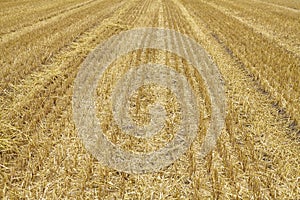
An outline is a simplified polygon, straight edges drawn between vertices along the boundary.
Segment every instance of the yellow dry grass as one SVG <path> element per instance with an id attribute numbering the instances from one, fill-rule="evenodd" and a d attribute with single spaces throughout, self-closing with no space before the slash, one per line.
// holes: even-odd
<path id="1" fill-rule="evenodd" d="M 75 0 L 64 1 L 19 0 L 13 1 L 0 1 L 0 189 L 0 198 L 5 199 L 299 199 L 300 155 L 299 135 L 300 111 L 300 54 L 299 45 L 300 21 L 299 4 L 294 0 L 253 0 L 249 1 L 215 0 L 148 0 L 144 1 L 98 0 L 93 1 Z M 227 102 L 226 124 L 215 149 L 202 160 L 197 157 L 202 139 L 210 119 L 209 101 L 200 77 L 192 71 L 192 67 L 185 61 L 173 54 L 151 49 L 134 52 L 117 60 L 99 83 L 98 90 L 98 117 L 104 119 L 103 129 L 110 126 L 111 118 L 109 96 L 111 87 L 116 79 L 130 67 L 151 61 L 168 65 L 186 75 L 193 88 L 202 88 L 197 90 L 198 103 L 201 107 L 201 127 L 197 138 L 188 152 L 172 165 L 159 172 L 136 175 L 119 172 L 103 166 L 87 152 L 77 134 L 72 117 L 72 104 L 73 84 L 81 63 L 96 46 L 115 34 L 136 27 L 162 27 L 176 30 L 191 37 L 204 47 L 218 67 L 225 81 Z M 175 129 L 180 120 L 180 108 L 175 99 L 166 103 L 172 96 L 170 90 L 154 85 L 138 90 L 132 97 L 132 118 L 142 125 L 149 120 L 146 107 L 150 102 L 159 101 L 175 116 L 169 116 L 168 129 Z M 161 137 L 143 141 L 127 136 L 120 132 L 112 136 L 108 130 L 106 136 L 114 143 L 129 151 L 146 152 L 159 148 L 172 138 L 174 134 L 160 133 Z M 100 113 L 107 110 L 110 116 Z M 144 94 L 144 100 L 139 99 Z"/>

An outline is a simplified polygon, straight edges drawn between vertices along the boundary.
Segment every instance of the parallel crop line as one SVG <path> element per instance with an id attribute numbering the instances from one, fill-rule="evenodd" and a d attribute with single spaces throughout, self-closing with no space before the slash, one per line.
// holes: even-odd
<path id="1" fill-rule="evenodd" d="M 74 13 L 78 10 L 83 8 L 92 6 L 93 5 L 99 3 L 95 0 L 91 0 L 86 2 L 85 2 L 71 7 L 64 10 L 58 12 L 49 16 L 44 20 L 23 28 L 15 31 L 16 32 L 12 32 L 0 36 L 0 45 L 8 42 L 15 39 L 17 37 L 19 37 L 25 34 L 33 31 L 45 26 L 49 23 L 51 23 L 61 19 L 69 16 Z"/>
<path id="2" fill-rule="evenodd" d="M 275 35 L 270 31 L 267 30 L 265 26 L 258 24 L 253 23 L 252 21 L 234 14 L 234 12 L 224 7 L 219 6 L 214 3 L 210 2 L 205 2 L 209 5 L 223 13 L 228 16 L 236 19 L 242 23 L 254 30 L 255 32 L 260 33 L 266 37 L 267 38 L 274 41 L 281 46 L 293 53 L 299 57 L 300 57 L 300 46 L 296 44 L 296 45 L 291 42 L 289 43 L 287 43 L 287 41 L 282 39 L 282 37 Z"/>
<path id="3" fill-rule="evenodd" d="M 300 10 L 298 9 L 289 7 L 276 4 L 275 3 L 265 2 L 261 0 L 251 0 L 253 1 L 260 2 L 260 3 L 268 5 L 282 9 L 286 9 L 285 10 L 297 13 L 300 13 Z"/>

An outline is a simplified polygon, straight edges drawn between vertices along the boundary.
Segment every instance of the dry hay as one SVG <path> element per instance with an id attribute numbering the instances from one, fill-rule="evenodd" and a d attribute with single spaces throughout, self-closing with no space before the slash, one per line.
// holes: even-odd
<path id="1" fill-rule="evenodd" d="M 80 1 L 69 1 L 74 8 L 60 13 L 55 10 L 35 13 L 46 15 L 41 20 L 49 19 L 42 27 L 36 25 L 34 13 L 28 10 L 27 24 L 21 21 L 12 26 L 7 25 L 0 33 L 5 33 L 10 42 L 0 40 L 1 83 L 0 104 L 0 197 L 4 199 L 300 199 L 299 181 L 300 174 L 299 153 L 299 113 L 299 60 L 296 55 L 300 52 L 290 52 L 296 47 L 292 42 L 297 27 L 294 18 L 297 13 L 271 5 L 262 14 L 257 11 L 265 8 L 265 4 L 254 1 L 256 9 L 252 17 L 248 11 L 250 7 L 246 1 L 240 0 L 234 6 L 231 1 L 190 1 L 180 0 L 144 1 L 132 0 L 127 2 L 115 1 L 95 1 L 91 4 Z M 173 164 L 156 173 L 130 174 L 119 172 L 101 165 L 84 147 L 75 130 L 72 105 L 73 85 L 80 65 L 89 53 L 100 43 L 124 30 L 144 26 L 169 28 L 188 35 L 204 47 L 217 65 L 225 81 L 227 104 L 226 126 L 222 133 L 214 150 L 204 158 L 200 159 L 196 156 L 210 121 L 209 101 L 204 88 L 195 93 L 200 108 L 201 128 L 196 139 L 189 150 Z M 109 110 L 111 101 L 104 101 L 115 76 L 119 76 L 129 67 L 151 61 L 174 67 L 175 70 L 190 69 L 190 64 L 173 54 L 149 49 L 144 51 L 135 51 L 117 60 L 99 83 L 97 89 L 99 96 L 97 108 L 99 118 L 103 117 L 102 108 Z M 145 105 L 159 98 L 162 104 L 173 95 L 169 90 L 155 85 L 150 85 L 135 92 L 130 99 L 132 106 L 140 104 L 140 109 L 130 108 L 130 114 L 136 123 L 145 124 L 149 119 Z M 113 142 L 130 151 L 150 151 L 162 146 L 173 137 L 162 131 L 159 138 L 148 141 L 132 140 L 124 134 L 113 136 L 108 131 L 106 136 Z M 280 46 L 274 39 L 284 33 L 277 23 L 273 23 L 272 19 L 280 19 L 294 27 L 286 29 L 290 32 Z M 13 12 L 29 5 L 28 0 L 15 3 L 0 2 L 0 10 L 6 4 L 7 12 Z M 179 121 L 180 106 L 175 99 L 165 108 L 175 113 L 169 121 L 175 124 Z M 268 0 L 268 2 L 287 7 L 293 4 L 293 0 Z M 188 75 L 188 81 L 193 82 L 193 87 L 201 87 L 201 77 Z M 274 31 L 270 37 L 260 31 L 263 24 Z M 40 1 L 34 1 L 37 9 L 43 9 L 38 6 Z M 20 29 L 16 33 L 7 31 L 16 28 Z M 246 24 L 251 21 L 253 16 L 259 20 Z M 234 16 L 230 16 L 227 10 L 231 10 Z M 107 124 L 111 119 L 111 112 L 109 114 Z M 25 32 L 33 27 L 35 31 Z M 280 78 L 282 73 L 287 79 Z M 145 94 L 144 99 L 137 98 Z"/>

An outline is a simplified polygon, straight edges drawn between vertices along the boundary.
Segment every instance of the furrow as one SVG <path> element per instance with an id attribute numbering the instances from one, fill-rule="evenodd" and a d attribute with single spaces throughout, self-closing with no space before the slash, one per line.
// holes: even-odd
<path id="1" fill-rule="evenodd" d="M 15 84 L 35 69 L 40 69 L 39 66 L 47 63 L 55 52 L 67 45 L 79 35 L 90 27 L 100 23 L 102 18 L 102 20 L 111 15 L 113 10 L 120 6 L 119 1 L 115 1 L 115 6 L 111 6 L 111 9 L 100 9 L 112 2 L 102 2 L 95 6 L 91 6 L 82 10 L 79 10 L 68 17 L 58 24 L 54 22 L 46 28 L 41 27 L 33 33 L 30 32 L 15 40 L 1 45 L 2 51 L 0 60 L 2 67 L 0 74 L 5 78 L 0 80 L 0 85 L 2 92 L 10 83 Z M 87 15 L 92 12 L 97 14 L 94 15 Z"/>

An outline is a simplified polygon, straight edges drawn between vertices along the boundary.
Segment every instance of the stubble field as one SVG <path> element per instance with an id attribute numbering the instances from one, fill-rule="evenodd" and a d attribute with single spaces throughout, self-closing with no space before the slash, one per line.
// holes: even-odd
<path id="1" fill-rule="evenodd" d="M 21 0 L 13 1 L 1 0 L 0 6 L 0 197 L 4 199 L 300 199 L 300 130 L 300 2 L 296 0 L 131 0 L 126 1 L 118 0 L 52 0 Z M 97 116 L 102 123 L 101 128 L 110 142 L 127 151 L 141 153 L 155 151 L 173 139 L 181 119 L 181 107 L 169 89 L 152 84 L 141 87 L 130 97 L 130 107 L 129 114 L 135 123 L 141 126 L 151 123 L 148 106 L 159 100 L 167 112 L 164 129 L 150 139 L 140 139 L 124 134 L 116 125 L 114 121 L 111 101 L 112 89 L 120 78 L 133 67 L 148 63 L 156 63 L 166 65 L 186 77 L 195 94 L 200 113 L 200 124 L 197 136 L 188 151 L 171 165 L 158 172 L 141 174 L 132 174 L 118 171 L 104 166 L 87 151 L 78 135 L 73 118 L 72 100 L 74 89 L 74 82 L 82 63 L 90 52 L 99 44 L 124 31 L 145 27 L 155 27 L 175 30 L 193 39 L 204 48 L 218 68 L 223 78 L 226 98 L 226 115 L 224 128 L 213 151 L 203 158 L 198 156 L 203 139 L 211 120 L 211 102 L 205 90 L 206 86 L 201 77 L 185 59 L 173 53 L 150 48 L 137 50 L 117 59 L 105 72 L 97 87 Z M 146 36 L 141 40 L 145 44 L 151 43 L 151 39 Z M 165 44 L 172 44 L 178 42 L 171 38 Z"/>

